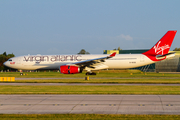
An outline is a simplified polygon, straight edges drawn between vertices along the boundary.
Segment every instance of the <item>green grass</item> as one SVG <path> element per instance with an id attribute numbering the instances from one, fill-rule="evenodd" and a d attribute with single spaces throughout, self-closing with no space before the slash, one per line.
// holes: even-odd
<path id="1" fill-rule="evenodd" d="M 106 70 L 102 71 L 96 71 L 97 75 L 93 75 L 89 77 L 91 77 L 110 78 L 129 78 L 127 77 L 144 78 L 150 77 L 153 78 L 163 78 L 167 77 L 180 78 L 180 74 L 174 74 L 152 73 L 143 73 L 139 71 L 135 70 L 108 70 L 104 71 Z M 25 74 L 29 74 L 27 75 L 20 76 L 20 73 L 18 72 L 12 72 L 0 73 L 0 77 L 9 77 L 24 78 L 65 78 L 63 77 L 68 78 L 76 78 L 81 77 L 81 78 L 86 76 L 85 73 L 85 72 L 78 74 L 61 74 L 58 72 L 50 72 L 46 71 L 48 72 L 33 72 L 23 73 Z"/>
<path id="2" fill-rule="evenodd" d="M 154 84 L 159 83 L 170 84 L 168 83 L 175 84 L 180 84 L 180 74 L 173 74 L 151 73 L 142 73 L 138 71 L 118 70 L 110 70 L 108 71 L 97 71 L 97 75 L 95 76 L 90 76 L 90 80 L 88 81 L 84 80 L 85 76 L 84 73 L 71 75 L 67 75 L 61 74 L 57 72 L 41 72 L 35 73 L 37 72 L 25 73 L 29 75 L 21 76 L 20 77 L 19 73 L 13 72 L 4 73 L 0 73 L 0 77 L 14 77 L 18 78 L 22 77 L 33 78 L 62 78 L 60 79 L 52 79 L 46 80 L 48 79 L 36 80 L 17 80 L 14 82 L 21 83 L 115 83 L 152 83 Z M 82 86 L 78 85 L 80 86 L 0 86 L 0 94 L 180 94 L 180 87 L 178 86 L 124 86 L 110 86 L 112 85 L 106 86 Z M 68 78 L 69 76 L 69 79 L 61 79 L 64 78 Z M 70 79 L 73 78 L 75 79 Z"/>
<path id="3" fill-rule="evenodd" d="M 1 120 L 60 120 L 72 120 L 70 119 L 77 120 L 109 120 L 113 119 L 120 120 L 178 120 L 180 119 L 180 115 L 116 115 L 98 114 L 34 114 L 26 115 L 20 114 L 1 114 L 0 116 Z"/>
<path id="4" fill-rule="evenodd" d="M 178 86 L 130 86 L 132 85 L 126 86 L 119 86 L 121 85 L 115 86 L 100 86 L 102 85 L 94 86 L 16 86 L 2 85 L 0 88 L 0 94 L 145 94 L 143 95 L 148 94 L 152 95 L 157 94 L 170 95 L 179 95 L 180 93 L 180 87 Z"/>
<path id="5" fill-rule="evenodd" d="M 9 81 L 7 82 L 6 80 L 6 83 L 11 83 L 9 82 L 14 83 L 110 83 L 115 84 L 120 83 L 135 84 L 135 83 L 138 84 L 180 84 L 180 79 L 171 79 L 173 78 L 167 79 L 164 78 L 160 79 L 149 79 L 151 78 L 147 79 L 143 78 L 137 79 L 127 78 L 129 79 L 92 79 L 91 76 L 89 81 L 88 79 L 88 81 L 83 78 L 84 79 L 42 79 L 32 80 L 34 79 L 30 80 L 17 80 L 13 82 Z M 5 82 L 0 82 L 0 83 L 4 83 Z"/>

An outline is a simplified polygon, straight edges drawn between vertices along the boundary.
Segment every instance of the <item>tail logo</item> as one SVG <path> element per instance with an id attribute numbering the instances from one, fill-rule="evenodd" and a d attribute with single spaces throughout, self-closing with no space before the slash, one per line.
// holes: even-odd
<path id="1" fill-rule="evenodd" d="M 160 47 L 159 45 L 161 42 L 160 40 L 157 45 L 158 46 L 155 45 L 154 47 L 156 55 L 157 54 L 161 53 L 163 56 L 163 51 L 169 48 L 170 48 L 170 46 L 165 44 L 165 45 Z"/>

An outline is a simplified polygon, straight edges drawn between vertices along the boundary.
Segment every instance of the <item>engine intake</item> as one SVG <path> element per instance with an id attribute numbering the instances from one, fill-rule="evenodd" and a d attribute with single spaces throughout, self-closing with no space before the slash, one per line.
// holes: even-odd
<path id="1" fill-rule="evenodd" d="M 82 72 L 79 67 L 75 66 L 67 65 L 63 65 L 61 66 L 60 67 L 60 72 L 63 74 L 74 74 Z"/>

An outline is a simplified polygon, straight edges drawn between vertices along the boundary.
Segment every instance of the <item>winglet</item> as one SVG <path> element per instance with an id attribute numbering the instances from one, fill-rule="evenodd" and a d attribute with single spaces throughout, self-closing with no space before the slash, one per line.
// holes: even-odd
<path id="1" fill-rule="evenodd" d="M 116 53 L 117 52 L 112 53 L 109 57 L 113 57 L 117 54 Z"/>

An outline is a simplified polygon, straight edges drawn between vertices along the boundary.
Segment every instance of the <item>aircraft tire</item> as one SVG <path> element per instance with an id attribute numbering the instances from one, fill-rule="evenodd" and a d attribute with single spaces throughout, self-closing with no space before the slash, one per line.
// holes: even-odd
<path id="1" fill-rule="evenodd" d="M 96 75 L 96 73 L 92 72 L 91 75 Z"/>
<path id="2" fill-rule="evenodd" d="M 88 72 L 87 71 L 86 75 L 90 75 L 92 73 Z"/>
<path id="3" fill-rule="evenodd" d="M 86 75 L 96 75 L 96 73 L 92 72 L 93 73 L 87 72 Z"/>

